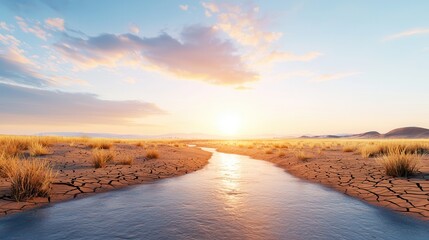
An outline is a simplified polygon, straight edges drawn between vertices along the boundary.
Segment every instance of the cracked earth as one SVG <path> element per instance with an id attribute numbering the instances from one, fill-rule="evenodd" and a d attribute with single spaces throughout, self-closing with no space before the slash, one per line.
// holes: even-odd
<path id="1" fill-rule="evenodd" d="M 295 149 L 273 149 L 271 153 L 267 153 L 265 149 L 256 147 L 251 149 L 242 146 L 218 143 L 202 142 L 198 145 L 215 148 L 221 152 L 245 155 L 258 159 L 269 161 L 286 170 L 290 173 L 296 176 L 310 181 L 319 183 L 351 196 L 361 199 L 371 204 L 383 207 L 422 219 L 429 220 L 429 156 L 424 156 L 420 164 L 420 171 L 418 175 L 408 178 L 398 178 L 387 176 L 380 165 L 375 158 L 364 158 L 359 154 L 355 152 L 343 152 L 340 147 L 322 151 L 316 148 L 305 148 L 304 151 L 312 157 L 307 160 L 298 160 L 294 153 Z M 279 156 L 280 152 L 284 153 L 284 156 Z"/>
<path id="2" fill-rule="evenodd" d="M 95 169 L 92 164 L 91 159 L 92 149 L 84 144 L 79 144 L 71 147 L 69 144 L 55 144 L 49 148 L 50 154 L 38 158 L 48 160 L 57 172 L 50 197 L 46 198 L 39 197 L 23 202 L 16 202 L 10 195 L 10 182 L 5 178 L 0 178 L 0 217 L 19 212 L 51 203 L 83 197 L 94 193 L 103 192 L 136 184 L 147 183 L 156 180 L 176 176 L 183 175 L 201 168 L 207 164 L 211 154 L 196 148 L 190 148 L 183 144 L 177 145 L 159 144 L 155 147 L 159 153 L 159 159 L 150 159 L 146 158 L 146 151 L 144 147 L 128 144 L 119 143 L 113 146 L 112 150 L 116 158 L 104 168 Z M 115 162 L 115 160 L 120 160 L 124 154 L 134 156 L 134 163 L 131 165 L 121 165 Z"/>

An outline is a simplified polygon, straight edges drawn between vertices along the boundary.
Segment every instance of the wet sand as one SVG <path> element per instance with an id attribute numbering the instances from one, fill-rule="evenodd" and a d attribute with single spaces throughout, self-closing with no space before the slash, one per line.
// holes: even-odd
<path id="1" fill-rule="evenodd" d="M 202 168 L 207 164 L 211 154 L 200 149 L 188 147 L 182 144 L 177 145 L 169 144 L 159 144 L 155 147 L 159 153 L 159 159 L 147 159 L 145 147 L 122 143 L 113 144 L 112 150 L 116 158 L 104 168 L 95 169 L 92 164 L 91 159 L 92 149 L 84 144 L 78 144 L 73 146 L 59 143 L 49 147 L 50 154 L 36 158 L 48 160 L 57 172 L 56 178 L 52 186 L 52 192 L 49 198 L 43 198 L 39 197 L 23 202 L 17 202 L 10 197 L 10 184 L 6 178 L 0 178 L 0 217 L 38 207 L 48 204 L 82 197 L 97 193 L 125 187 L 131 185 L 145 183 L 160 179 L 183 175 Z M 132 155 L 135 159 L 133 165 L 120 165 L 114 161 L 119 160 L 123 154 Z"/>
<path id="2" fill-rule="evenodd" d="M 294 153 L 295 149 L 291 148 L 278 148 L 272 149 L 272 153 L 267 153 L 264 148 L 256 147 L 249 148 L 238 144 L 229 144 L 207 141 L 198 143 L 199 146 L 216 148 L 220 152 L 239 154 L 249 156 L 255 159 L 265 160 L 271 162 L 284 169 L 295 176 L 333 188 L 348 195 L 358 198 L 375 205 L 388 208 L 399 212 L 426 220 L 429 220 L 429 156 L 424 156 L 421 162 L 420 174 L 409 178 L 397 178 L 388 176 L 384 173 L 383 169 L 376 159 L 372 158 L 363 158 L 358 152 L 343 152 L 341 147 L 333 148 L 321 151 L 316 148 L 307 147 L 304 150 L 311 158 L 307 160 L 299 160 Z M 278 156 L 282 152 L 285 156 Z"/>

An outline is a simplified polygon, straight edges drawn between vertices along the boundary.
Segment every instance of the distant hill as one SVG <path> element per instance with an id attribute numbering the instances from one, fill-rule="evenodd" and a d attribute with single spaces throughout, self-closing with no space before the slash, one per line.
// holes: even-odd
<path id="1" fill-rule="evenodd" d="M 384 134 L 380 134 L 379 132 L 375 131 L 371 131 L 363 133 L 357 134 L 334 135 L 303 136 L 300 138 L 363 138 L 367 139 L 386 138 L 401 138 L 414 139 L 429 138 L 429 129 L 418 127 L 402 127 L 404 128 L 400 128 L 394 129 Z"/>
<path id="2" fill-rule="evenodd" d="M 382 136 L 385 138 L 429 138 L 429 129 L 417 127 L 405 127 L 403 128 L 399 128 L 392 130 Z"/>

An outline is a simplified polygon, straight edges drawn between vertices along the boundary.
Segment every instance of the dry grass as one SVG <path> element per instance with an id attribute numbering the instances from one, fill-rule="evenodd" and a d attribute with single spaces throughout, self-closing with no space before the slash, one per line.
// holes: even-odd
<path id="1" fill-rule="evenodd" d="M 48 154 L 48 150 L 45 146 L 38 142 L 34 141 L 35 142 L 31 142 L 29 148 L 29 152 L 31 156 L 40 156 Z"/>
<path id="2" fill-rule="evenodd" d="M 264 152 L 267 154 L 273 154 L 273 150 L 271 149 L 269 149 Z"/>
<path id="3" fill-rule="evenodd" d="M 88 142 L 88 146 L 94 149 L 109 149 L 113 146 L 113 142 L 109 140 L 101 139 L 95 139 Z"/>
<path id="4" fill-rule="evenodd" d="M 151 150 L 147 150 L 146 157 L 146 158 L 151 159 L 155 159 L 159 158 L 159 154 L 157 150 L 153 149 L 149 149 Z"/>
<path id="5" fill-rule="evenodd" d="M 121 165 L 132 165 L 134 162 L 134 157 L 131 155 L 124 155 L 120 157 L 116 162 Z"/>
<path id="6" fill-rule="evenodd" d="M 312 156 L 308 155 L 306 152 L 302 151 L 297 151 L 296 153 L 295 151 L 295 156 L 298 160 L 305 161 L 312 158 Z"/>
<path id="7" fill-rule="evenodd" d="M 285 153 L 283 152 L 281 152 L 277 155 L 280 157 L 284 157 L 285 155 Z"/>
<path id="8" fill-rule="evenodd" d="M 387 153 L 379 158 L 379 161 L 385 169 L 385 173 L 390 176 L 397 177 L 407 177 L 415 174 L 418 170 L 418 166 L 421 159 L 422 155 L 418 153 L 409 153 L 406 149 L 402 149 L 398 147 L 389 148 Z"/>
<path id="9" fill-rule="evenodd" d="M 343 147 L 343 152 L 353 152 L 357 149 L 353 146 L 347 145 Z"/>
<path id="10" fill-rule="evenodd" d="M 105 150 L 99 149 L 94 149 L 92 153 L 92 161 L 95 168 L 101 168 L 106 166 L 106 164 L 114 159 L 114 156 L 112 151 Z"/>
<path id="11" fill-rule="evenodd" d="M 38 159 L 26 160 L 21 160 L 14 158 L 16 159 L 9 159 L 6 166 L 4 170 L 5 175 L 9 180 L 11 184 L 11 196 L 17 201 L 23 201 L 35 197 L 45 197 L 49 196 L 50 191 L 52 182 L 55 177 L 52 168 L 47 161 L 42 160 Z"/>

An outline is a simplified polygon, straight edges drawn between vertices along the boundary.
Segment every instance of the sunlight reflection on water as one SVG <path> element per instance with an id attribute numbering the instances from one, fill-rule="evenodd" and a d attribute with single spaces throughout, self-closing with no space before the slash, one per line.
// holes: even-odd
<path id="1" fill-rule="evenodd" d="M 202 170 L 180 177 L 163 180 L 153 183 L 96 195 L 87 198 L 66 202 L 0 219 L 0 239 L 39 239 L 201 239 L 429 239 L 429 224 L 406 217 L 383 209 L 377 208 L 323 187 L 300 180 L 269 163 L 242 156 L 215 152 L 211 149 L 204 149 L 214 152 L 209 164 Z"/>

